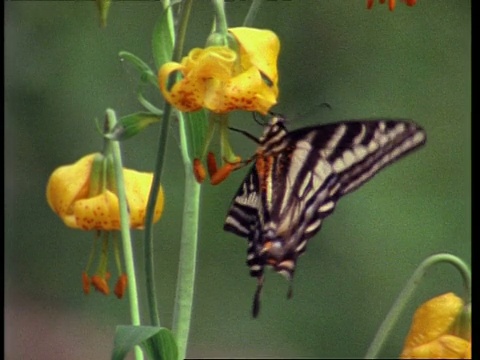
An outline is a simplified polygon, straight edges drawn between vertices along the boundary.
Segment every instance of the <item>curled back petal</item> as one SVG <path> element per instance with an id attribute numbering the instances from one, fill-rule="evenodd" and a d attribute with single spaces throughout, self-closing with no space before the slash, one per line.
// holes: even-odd
<path id="1" fill-rule="evenodd" d="M 191 51 L 188 57 L 189 61 L 183 63 L 186 70 L 185 75 L 188 77 L 194 78 L 201 81 L 205 81 L 211 78 L 217 79 L 221 81 L 225 81 L 232 77 L 234 70 L 235 61 L 237 60 L 237 56 L 235 52 L 230 49 L 223 46 L 213 46 L 203 49 L 196 48 Z"/>
<path id="2" fill-rule="evenodd" d="M 405 348 L 412 348 L 429 342 L 434 340 L 442 335 L 447 334 L 450 328 L 461 311 L 463 306 L 463 300 L 451 292 L 436 297 L 424 303 L 416 310 L 410 331 L 405 342 Z"/>
<path id="3" fill-rule="evenodd" d="M 204 49 L 196 48 L 191 50 L 188 56 L 182 60 L 182 64 L 174 63 L 168 63 L 162 66 L 159 72 L 159 83 L 162 93 L 168 102 L 177 108 L 182 111 L 194 111 L 198 110 L 204 106 L 206 93 L 211 94 L 216 94 L 218 88 L 222 88 L 223 84 L 233 76 L 237 55 L 229 48 L 218 46 L 214 46 Z M 167 87 L 169 77 L 176 71 L 180 71 L 184 77 L 175 83 L 170 90 Z"/>
<path id="4" fill-rule="evenodd" d="M 174 84 L 171 89 L 167 89 L 168 79 L 174 72 L 179 71 L 183 72 L 186 69 L 180 64 L 171 62 L 163 65 L 160 69 L 158 75 L 159 85 L 162 93 L 166 100 L 181 111 L 194 111 L 199 110 L 202 106 L 203 93 L 204 91 L 202 87 L 203 85 L 190 78 L 185 77 Z"/>
<path id="5" fill-rule="evenodd" d="M 280 43 L 279 39 L 275 33 L 269 30 L 244 27 L 229 28 L 229 30 L 235 37 L 240 44 L 241 57 L 242 61 L 242 67 L 247 70 L 252 64 L 275 85 L 278 83 L 278 78 L 277 61 L 280 50 Z"/>
<path id="6" fill-rule="evenodd" d="M 62 166 L 56 169 L 51 175 L 47 184 L 46 195 L 48 203 L 54 212 L 64 221 L 67 226 L 76 227 L 73 212 L 73 204 L 78 199 L 87 197 L 89 192 L 89 181 L 93 160 L 95 156 L 99 155 L 97 152 L 83 157 L 73 164 Z"/>
<path id="7" fill-rule="evenodd" d="M 232 79 L 226 84 L 224 91 L 224 102 L 222 111 L 217 112 L 225 112 L 239 109 L 249 111 L 257 111 L 263 114 L 266 114 L 272 106 L 276 104 L 277 100 L 278 90 L 270 87 L 264 82 L 259 72 L 256 68 L 252 67 Z"/>
<path id="8" fill-rule="evenodd" d="M 75 226 L 70 226 L 86 230 L 90 230 L 94 229 L 99 230 L 118 230 L 120 227 L 120 220 L 118 199 L 117 195 L 110 191 L 106 191 L 93 197 L 77 200 L 74 204 L 74 212 Z"/>
<path id="9" fill-rule="evenodd" d="M 141 229 L 144 227 L 146 209 L 151 185 L 153 178 L 153 174 L 135 171 L 130 169 L 124 169 L 124 177 L 127 199 L 130 215 L 130 228 Z M 160 187 L 155 208 L 153 221 L 155 222 L 159 220 L 163 211 L 164 203 L 164 195 L 162 187 Z"/>

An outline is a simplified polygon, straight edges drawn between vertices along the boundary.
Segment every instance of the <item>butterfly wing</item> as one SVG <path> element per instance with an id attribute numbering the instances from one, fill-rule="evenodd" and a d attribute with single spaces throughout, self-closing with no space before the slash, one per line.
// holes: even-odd
<path id="1" fill-rule="evenodd" d="M 278 233 L 286 235 L 285 245 L 288 249 L 294 247 L 298 250 L 305 250 L 306 241 L 320 229 L 323 219 L 332 213 L 339 198 L 359 187 L 388 165 L 425 143 L 426 137 L 424 130 L 414 123 L 406 120 L 390 120 L 386 121 L 352 121 L 296 130 L 288 133 L 285 149 L 293 149 L 279 155 L 278 162 L 285 156 L 284 164 L 273 181 L 275 188 L 270 212 L 272 222 L 276 223 Z"/>
<path id="2" fill-rule="evenodd" d="M 264 262 L 258 251 L 263 247 L 262 235 L 263 221 L 264 216 L 258 184 L 258 174 L 254 165 L 245 178 L 233 199 L 225 220 L 224 226 L 224 230 L 248 239 L 247 262 L 248 266 L 249 264 L 251 276 L 260 277 L 263 273 Z"/>

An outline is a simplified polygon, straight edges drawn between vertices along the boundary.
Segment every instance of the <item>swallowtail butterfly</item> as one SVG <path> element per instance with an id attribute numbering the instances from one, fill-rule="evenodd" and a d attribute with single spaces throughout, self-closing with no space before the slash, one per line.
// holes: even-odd
<path id="1" fill-rule="evenodd" d="M 256 141 L 259 145 L 253 158 L 254 164 L 234 197 L 225 221 L 224 230 L 248 239 L 247 263 L 252 277 L 256 277 L 258 282 L 253 304 L 253 316 L 257 317 L 259 310 L 259 300 L 264 278 L 264 267 L 269 266 L 289 280 L 293 278 L 297 259 L 306 249 L 307 241 L 320 230 L 323 220 L 334 211 L 337 201 L 344 195 L 351 192 L 370 179 L 383 168 L 424 144 L 426 140 L 426 133 L 422 128 L 410 121 L 402 120 L 368 120 L 350 121 L 298 129 L 290 132 L 285 127 L 285 119 L 274 115 L 266 126 L 262 137 Z"/>

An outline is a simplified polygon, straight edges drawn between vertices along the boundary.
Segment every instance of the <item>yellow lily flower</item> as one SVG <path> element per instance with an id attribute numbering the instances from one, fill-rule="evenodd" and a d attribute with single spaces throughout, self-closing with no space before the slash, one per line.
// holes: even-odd
<path id="1" fill-rule="evenodd" d="M 411 328 L 407 336 L 401 356 L 402 359 L 418 359 L 422 358 L 441 359 L 471 359 L 471 339 L 470 320 L 463 324 L 458 322 L 467 310 L 464 305 L 462 299 L 451 293 L 445 293 L 426 302 L 417 309 L 414 316 Z"/>
<path id="2" fill-rule="evenodd" d="M 49 206 L 63 221 L 68 227 L 85 230 L 96 230 L 96 240 L 102 236 L 102 248 L 98 266 L 94 275 L 90 277 L 87 273 L 93 258 L 95 245 L 86 270 L 82 274 L 83 292 L 89 294 L 91 284 L 98 291 L 105 295 L 109 294 L 110 290 L 108 284 L 110 274 L 107 267 L 109 242 L 113 239 L 113 244 L 119 277 L 114 290 L 116 296 L 122 299 L 127 287 L 127 277 L 121 269 L 118 241 L 118 232 L 120 224 L 119 202 L 114 183 L 108 176 L 111 169 L 111 163 L 105 162 L 105 157 L 99 153 L 94 153 L 85 156 L 72 164 L 59 167 L 52 173 L 47 184 L 46 195 Z M 146 208 L 153 176 L 153 174 L 123 169 L 126 196 L 130 215 L 130 227 L 135 230 L 144 228 Z M 164 196 L 162 188 L 159 190 L 154 215 L 154 223 L 160 219 L 164 205 Z"/>
<path id="3" fill-rule="evenodd" d="M 85 156 L 73 164 L 59 167 L 51 175 L 47 185 L 47 201 L 52 209 L 64 222 L 69 227 L 87 230 L 120 230 L 120 219 L 118 197 L 114 191 L 105 187 L 97 194 L 89 194 L 92 185 L 90 176 L 94 158 L 97 154 L 93 153 Z M 142 229 L 144 225 L 146 206 L 153 177 L 152 173 L 139 172 L 124 168 L 124 178 L 126 195 L 130 214 L 130 227 L 134 229 Z M 164 197 L 162 188 L 160 188 L 155 210 L 154 221 L 158 221 L 162 213 L 164 204 Z"/>
<path id="4" fill-rule="evenodd" d="M 181 111 L 188 112 L 194 111 L 204 108 L 216 113 L 225 113 L 235 110 L 257 111 L 265 115 L 272 106 L 276 104 L 278 95 L 278 74 L 276 65 L 280 47 L 279 38 L 271 31 L 243 27 L 228 29 L 238 42 L 239 48 L 239 53 L 225 46 L 212 46 L 205 48 L 194 48 L 180 63 L 170 62 L 163 65 L 159 70 L 158 79 L 161 91 L 166 100 Z M 175 72 L 179 72 L 183 76 L 171 88 L 167 89 L 168 78 Z"/>

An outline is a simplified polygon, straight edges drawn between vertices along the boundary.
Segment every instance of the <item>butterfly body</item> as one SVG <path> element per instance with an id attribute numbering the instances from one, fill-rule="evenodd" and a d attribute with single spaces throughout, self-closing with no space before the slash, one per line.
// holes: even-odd
<path id="1" fill-rule="evenodd" d="M 236 194 L 226 217 L 224 229 L 246 238 L 248 242 L 247 261 L 251 275 L 259 280 L 254 302 L 254 316 L 258 315 L 260 291 L 263 285 L 264 268 L 269 266 L 289 280 L 293 278 L 298 257 L 305 252 L 308 240 L 320 230 L 324 218 L 332 213 L 339 198 L 357 188 L 384 167 L 424 143 L 426 138 L 425 131 L 412 122 L 401 120 L 352 121 L 304 128 L 288 132 L 282 117 L 274 116 L 266 126 L 255 155 L 255 162 Z"/>

